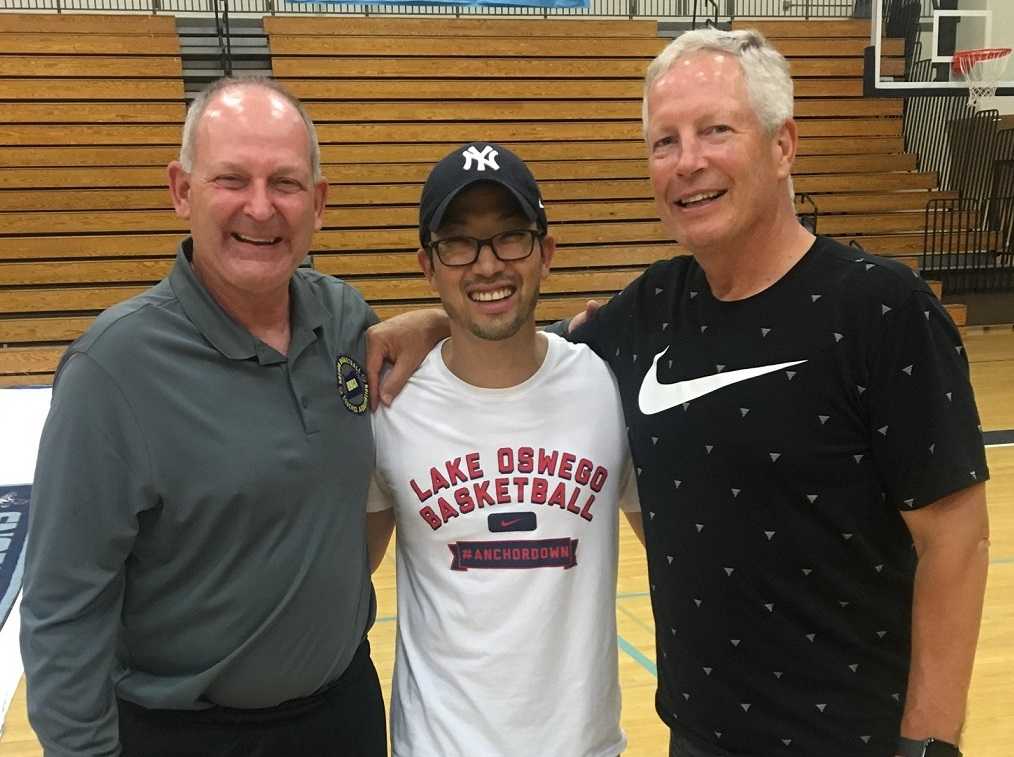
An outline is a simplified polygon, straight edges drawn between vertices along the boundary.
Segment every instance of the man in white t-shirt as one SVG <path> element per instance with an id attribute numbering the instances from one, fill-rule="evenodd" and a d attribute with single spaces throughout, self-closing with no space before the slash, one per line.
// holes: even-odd
<path id="1" fill-rule="evenodd" d="M 398 636 L 391 706 L 391 733 L 394 757 L 517 757 L 528 754 L 561 757 L 612 757 L 627 746 L 620 724 L 615 607 L 619 507 L 643 540 L 620 399 L 611 372 L 590 349 L 536 330 L 535 311 L 541 281 L 548 275 L 555 248 L 536 180 L 520 158 L 495 143 L 471 143 L 455 150 L 436 165 L 422 189 L 419 263 L 450 317 L 451 337 L 435 347 L 394 404 L 373 416 L 378 465 L 368 513 L 371 566 L 378 566 L 397 523 Z"/>

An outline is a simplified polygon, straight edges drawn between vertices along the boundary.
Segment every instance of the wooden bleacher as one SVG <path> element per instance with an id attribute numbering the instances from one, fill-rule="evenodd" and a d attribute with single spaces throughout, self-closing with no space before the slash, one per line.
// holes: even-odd
<path id="1" fill-rule="evenodd" d="M 588 297 L 608 297 L 638 275 L 645 265 L 679 252 L 656 219 L 641 134 L 640 101 L 644 68 L 669 40 L 658 37 L 654 21 L 266 17 L 275 75 L 303 100 L 318 126 L 325 177 L 333 184 L 323 230 L 314 238 L 313 266 L 353 282 L 384 317 L 435 301 L 416 264 L 417 206 L 421 185 L 433 163 L 460 143 L 480 138 L 501 141 L 527 160 L 540 181 L 559 248 L 536 315 L 543 321 L 573 314 Z M 10 123 L 0 133 L 0 384 L 47 383 L 65 345 L 85 329 L 98 311 L 147 288 L 167 272 L 184 225 L 172 212 L 163 166 L 176 156 L 184 110 L 180 58 L 172 19 L 143 16 L 56 16 L 0 15 L 0 79 L 15 83 Z M 909 257 L 921 249 L 923 210 L 937 183 L 934 175 L 914 172 L 916 157 L 902 152 L 900 101 L 862 99 L 862 53 L 868 22 L 795 22 L 762 25 L 790 60 L 796 83 L 801 146 L 794 173 L 797 192 L 809 194 L 819 206 L 819 232 L 858 242 L 872 252 Z M 900 57 L 887 61 L 888 69 L 902 67 Z M 888 53 L 902 54 L 900 40 Z"/>
<path id="2" fill-rule="evenodd" d="M 652 21 L 271 18 L 265 19 L 276 76 L 304 101 L 318 125 L 326 173 L 334 185 L 329 202 L 334 204 L 319 235 L 314 266 L 353 281 L 385 316 L 433 300 L 415 262 L 417 205 L 421 184 L 432 163 L 458 144 L 478 138 L 502 142 L 527 159 L 543 188 L 550 220 L 560 245 L 537 315 L 544 321 L 573 313 L 588 296 L 609 296 L 653 261 L 679 252 L 658 222 L 647 174 L 640 118 L 643 73 L 648 62 L 667 44 Z M 869 22 L 819 24 L 821 39 L 801 31 L 802 22 L 790 22 L 788 33 L 771 26 L 779 47 L 789 57 L 796 83 L 801 145 L 795 172 L 797 191 L 809 193 L 819 205 L 821 233 L 859 241 L 872 252 L 909 256 L 921 249 L 923 213 L 937 177 L 912 172 L 916 158 L 903 152 L 900 100 L 863 99 L 861 76 Z M 903 70 L 901 39 L 889 44 L 885 70 Z"/>
<path id="3" fill-rule="evenodd" d="M 165 184 L 165 165 L 177 155 L 185 108 L 179 45 L 174 18 L 123 14 L 0 14 L 0 84 L 4 92 L 4 124 L 0 129 L 0 385 L 48 383 L 64 345 L 82 332 L 99 310 L 145 288 L 165 273 L 182 226 L 172 213 Z"/>

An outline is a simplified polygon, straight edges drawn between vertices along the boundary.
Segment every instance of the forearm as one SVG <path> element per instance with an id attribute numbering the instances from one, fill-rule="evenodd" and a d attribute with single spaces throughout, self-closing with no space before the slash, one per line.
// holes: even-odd
<path id="1" fill-rule="evenodd" d="M 441 308 L 431 308 L 420 311 L 421 318 L 420 322 L 424 330 L 424 335 L 423 342 L 431 346 L 450 335 L 450 320 L 445 311 Z"/>
<path id="2" fill-rule="evenodd" d="M 374 388 L 371 392 L 371 406 L 375 411 L 381 403 L 388 406 L 429 352 L 439 341 L 450 335 L 450 324 L 448 316 L 442 309 L 434 308 L 414 311 L 390 318 L 371 327 L 367 332 L 367 363 L 368 385 Z M 386 363 L 391 363 L 390 368 L 381 381 L 381 371 Z"/>
<path id="3" fill-rule="evenodd" d="M 961 544 L 945 543 L 929 548 L 920 557 L 916 573 L 913 603 L 911 664 L 901 734 L 910 738 L 937 738 L 957 744 L 963 723 L 967 697 L 981 617 L 988 565 L 988 539 L 984 537 Z"/>

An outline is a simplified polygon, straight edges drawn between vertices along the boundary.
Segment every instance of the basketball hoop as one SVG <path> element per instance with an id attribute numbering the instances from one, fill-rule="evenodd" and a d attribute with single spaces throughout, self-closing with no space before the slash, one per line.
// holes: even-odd
<path id="1" fill-rule="evenodd" d="M 952 71 L 968 83 L 969 91 L 969 104 L 978 111 L 987 100 L 993 97 L 1005 71 L 1012 52 L 1011 48 L 983 48 L 956 52 L 951 63 Z"/>

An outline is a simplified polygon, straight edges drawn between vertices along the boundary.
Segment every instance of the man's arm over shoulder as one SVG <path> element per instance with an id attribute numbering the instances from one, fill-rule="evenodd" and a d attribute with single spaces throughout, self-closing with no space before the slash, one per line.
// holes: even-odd
<path id="1" fill-rule="evenodd" d="M 367 355 L 367 372 L 369 385 L 377 388 L 371 395 L 371 406 L 374 410 L 381 404 L 389 406 L 433 347 L 450 333 L 449 319 L 443 309 L 433 308 L 413 311 L 393 317 L 371 327 L 368 332 Z M 381 376 L 386 363 L 390 363 L 390 369 Z"/>
<path id="2" fill-rule="evenodd" d="M 78 353 L 65 360 L 58 373 L 50 412 L 42 434 L 30 509 L 22 613 L 21 647 L 27 681 L 29 718 L 47 754 L 55 757 L 118 754 L 119 747 L 117 712 L 112 676 L 123 602 L 125 564 L 138 530 L 137 514 L 152 501 L 146 442 L 116 381 L 87 355 Z"/>

